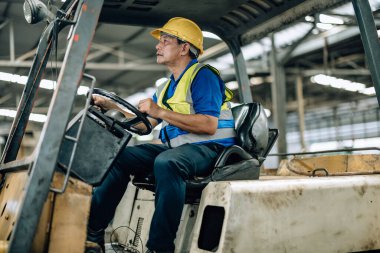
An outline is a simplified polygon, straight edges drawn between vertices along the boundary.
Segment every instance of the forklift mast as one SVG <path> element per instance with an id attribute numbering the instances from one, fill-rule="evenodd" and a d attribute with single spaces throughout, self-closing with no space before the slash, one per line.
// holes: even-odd
<path id="1" fill-rule="evenodd" d="M 104 0 L 98 0 L 82 1 L 68 1 L 64 7 L 73 7 L 69 5 L 78 2 L 75 11 L 74 19 L 71 23 L 64 18 L 55 20 L 46 29 L 41 40 L 30 72 L 28 76 L 28 80 L 19 105 L 17 115 L 12 126 L 11 134 L 2 157 L 1 174 L 17 170 L 29 170 L 29 176 L 25 187 L 24 194 L 11 237 L 8 252 L 21 253 L 29 252 L 43 207 L 49 192 L 59 153 L 71 112 L 74 99 L 82 77 L 86 59 L 96 27 L 102 6 Z M 50 52 L 53 41 L 52 33 L 56 25 L 60 29 L 67 25 L 72 25 L 72 31 L 63 64 L 57 80 L 57 87 L 54 91 L 53 97 L 48 111 L 47 120 L 43 127 L 41 136 L 32 157 L 19 161 L 14 161 L 18 151 L 38 86 Z"/>

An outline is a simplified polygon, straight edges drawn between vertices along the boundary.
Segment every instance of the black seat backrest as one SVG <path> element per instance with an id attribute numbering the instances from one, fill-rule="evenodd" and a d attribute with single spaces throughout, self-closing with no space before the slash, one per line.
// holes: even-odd
<path id="1" fill-rule="evenodd" d="M 264 110 L 262 105 L 258 103 L 250 103 L 244 104 L 232 108 L 232 112 L 234 117 L 235 123 L 235 128 L 237 136 L 237 145 L 243 148 L 247 152 L 254 157 L 256 157 L 259 161 L 265 158 L 267 149 L 269 136 L 267 115 L 266 117 Z"/>

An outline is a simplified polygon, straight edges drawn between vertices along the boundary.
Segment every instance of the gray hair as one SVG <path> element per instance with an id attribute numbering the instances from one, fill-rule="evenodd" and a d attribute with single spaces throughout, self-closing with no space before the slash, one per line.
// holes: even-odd
<path id="1" fill-rule="evenodd" d="M 198 58 L 200 51 L 190 43 L 189 42 L 190 48 L 190 53 L 194 55 L 195 58 Z"/>

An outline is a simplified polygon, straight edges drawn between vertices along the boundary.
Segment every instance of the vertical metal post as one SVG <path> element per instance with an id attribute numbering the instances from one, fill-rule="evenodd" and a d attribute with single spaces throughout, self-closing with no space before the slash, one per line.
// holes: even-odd
<path id="1" fill-rule="evenodd" d="M 328 62 L 329 53 L 328 52 L 328 42 L 327 37 L 324 37 L 323 55 L 323 69 L 325 74 L 327 74 L 327 70 L 329 69 Z"/>
<path id="2" fill-rule="evenodd" d="M 96 26 L 103 2 L 103 0 L 93 0 L 91 1 L 81 1 L 77 11 L 81 11 L 79 17 L 72 34 L 58 79 L 58 83 L 57 88 L 54 92 L 48 113 L 48 119 L 44 125 L 40 139 L 35 151 L 35 158 L 26 187 L 25 187 L 23 200 L 11 238 L 8 253 L 25 253 L 30 251 L 31 246 L 40 217 L 44 203 L 47 199 L 61 144 L 71 112 L 76 92 L 82 77 L 82 71 L 84 67 L 86 58 Z"/>
<path id="3" fill-rule="evenodd" d="M 4 150 L 3 154 L 1 158 L 1 163 L 6 163 L 15 160 L 23 138 L 25 129 L 28 122 L 28 119 L 32 110 L 34 100 L 43 72 L 42 70 L 45 69 L 50 53 L 51 47 L 51 42 L 52 32 L 54 25 L 52 22 L 45 30 L 41 37 L 33 63 L 33 64 L 29 72 L 28 79 L 22 94 L 20 102 L 19 100 L 17 113 L 13 121 L 11 129 Z"/>
<path id="4" fill-rule="evenodd" d="M 337 106 L 334 106 L 333 109 L 333 115 L 332 119 L 333 123 L 332 124 L 333 128 L 335 131 L 333 135 L 332 134 L 331 139 L 335 139 L 339 144 L 338 143 L 338 148 L 344 148 L 339 146 L 341 146 L 340 142 L 341 142 L 343 138 L 340 138 L 340 134 L 339 136 L 340 130 L 340 126 L 338 120 L 338 110 Z"/>
<path id="5" fill-rule="evenodd" d="M 369 67 L 374 85 L 376 93 L 379 106 L 380 106 L 380 49 L 379 40 L 376 27 L 371 9 L 368 0 L 352 0 L 352 2 L 359 27 L 364 48 Z"/>
<path id="6" fill-rule="evenodd" d="M 245 62 L 238 39 L 239 38 L 234 38 L 226 41 L 227 44 L 230 49 L 231 52 L 234 60 L 234 64 L 236 75 L 237 81 L 239 86 L 240 102 L 245 103 L 250 103 L 253 101 L 251 92 L 250 87 L 250 80 L 249 80 Z"/>
<path id="7" fill-rule="evenodd" d="M 303 83 L 302 76 L 298 75 L 296 81 L 296 92 L 298 108 L 299 123 L 299 127 L 300 139 L 302 151 L 307 151 L 307 149 L 304 136 L 305 128 L 304 111 L 304 107 L 303 88 Z"/>
<path id="8" fill-rule="evenodd" d="M 279 130 L 279 136 L 277 144 L 279 154 L 280 153 L 287 153 L 286 132 L 286 120 L 287 116 L 286 105 L 286 80 L 285 74 L 284 67 L 279 65 L 277 58 L 277 53 L 276 48 L 274 42 L 274 33 L 271 36 L 272 45 L 271 60 L 270 64 L 272 80 L 271 88 L 273 108 L 274 121 L 276 125 Z"/>
<path id="9" fill-rule="evenodd" d="M 9 40 L 10 44 L 10 61 L 13 62 L 15 61 L 15 48 L 14 31 L 14 27 L 13 22 L 12 20 L 9 24 L 9 30 L 10 42 Z"/>

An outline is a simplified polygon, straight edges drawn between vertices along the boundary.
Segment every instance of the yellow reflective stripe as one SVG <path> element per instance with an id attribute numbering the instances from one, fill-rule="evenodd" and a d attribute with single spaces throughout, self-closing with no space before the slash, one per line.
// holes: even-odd
<path id="1" fill-rule="evenodd" d="M 163 97 L 165 93 L 169 86 L 171 80 L 170 79 L 164 84 L 160 85 L 157 89 L 156 94 L 158 107 L 159 105 L 161 108 L 168 109 L 163 103 Z"/>

